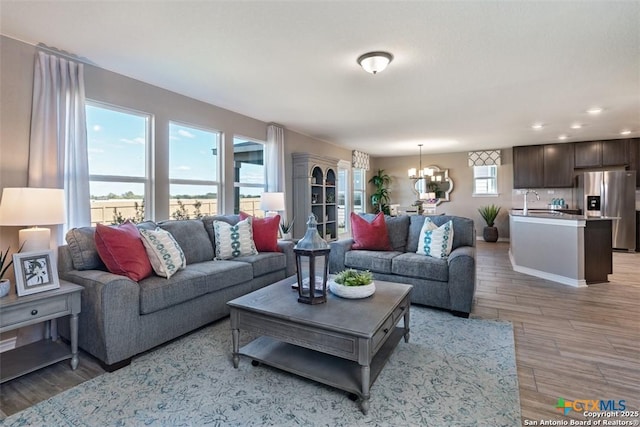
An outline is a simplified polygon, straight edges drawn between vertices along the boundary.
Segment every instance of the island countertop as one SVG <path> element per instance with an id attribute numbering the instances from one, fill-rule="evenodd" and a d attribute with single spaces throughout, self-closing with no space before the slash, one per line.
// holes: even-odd
<path id="1" fill-rule="evenodd" d="M 591 221 L 614 220 L 621 219 L 618 217 L 596 216 L 590 216 L 570 214 L 556 211 L 533 211 L 529 210 L 528 214 L 525 216 L 523 210 L 519 209 L 512 209 L 510 212 L 510 216 L 517 217 L 516 221 L 521 222 L 541 223 L 539 222 L 554 223 L 545 221 L 547 220 L 573 221 L 579 223 L 573 224 L 584 226 L 584 221 Z"/>

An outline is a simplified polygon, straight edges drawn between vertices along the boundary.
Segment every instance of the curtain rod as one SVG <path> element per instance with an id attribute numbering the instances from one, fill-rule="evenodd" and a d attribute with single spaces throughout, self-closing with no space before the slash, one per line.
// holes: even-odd
<path id="1" fill-rule="evenodd" d="M 37 50 L 41 50 L 46 51 L 55 55 L 67 58 L 74 61 L 83 63 L 88 65 L 97 66 L 97 65 L 88 59 L 65 51 L 60 50 L 54 47 L 49 47 L 43 43 L 39 43 L 35 46 Z"/>

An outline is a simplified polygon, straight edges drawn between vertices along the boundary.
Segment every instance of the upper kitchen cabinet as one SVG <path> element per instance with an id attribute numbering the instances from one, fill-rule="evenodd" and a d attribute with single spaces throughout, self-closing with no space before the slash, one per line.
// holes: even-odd
<path id="1" fill-rule="evenodd" d="M 575 151 L 575 168 L 583 168 L 613 166 L 623 166 L 629 164 L 629 141 L 625 139 L 620 139 L 616 140 L 578 142 L 574 143 Z"/>
<path id="2" fill-rule="evenodd" d="M 628 169 L 636 171 L 636 188 L 640 187 L 640 138 L 636 138 L 629 140 L 630 168 Z M 638 243 L 640 246 L 640 239 Z"/>
<path id="3" fill-rule="evenodd" d="M 538 145 L 534 146 L 519 146 L 513 147 L 513 160 L 514 182 L 514 188 L 540 188 L 544 186 L 544 155 L 543 146 Z"/>
<path id="4" fill-rule="evenodd" d="M 601 141 L 587 141 L 585 142 L 578 142 L 574 144 L 575 152 L 575 168 L 582 168 L 597 167 L 601 166 L 602 160 L 602 146 Z"/>
<path id="5" fill-rule="evenodd" d="M 543 186 L 547 188 L 553 188 L 572 187 L 574 184 L 574 148 L 572 144 L 564 143 L 550 144 L 543 146 L 543 171 L 544 179 Z"/>
<path id="6" fill-rule="evenodd" d="M 602 141 L 602 166 L 610 166 L 629 165 L 629 139 L 619 139 L 615 140 Z"/>

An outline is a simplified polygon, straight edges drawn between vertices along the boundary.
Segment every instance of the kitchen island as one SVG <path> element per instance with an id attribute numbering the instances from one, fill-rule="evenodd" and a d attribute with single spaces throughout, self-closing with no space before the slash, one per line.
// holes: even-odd
<path id="1" fill-rule="evenodd" d="M 551 211 L 543 212 L 530 212 L 526 215 L 520 210 L 510 210 L 510 244 L 509 257 L 514 270 L 523 273 L 579 288 L 588 284 L 608 282 L 608 274 L 612 274 L 612 221 L 617 218 L 605 217 L 588 217 Z"/>

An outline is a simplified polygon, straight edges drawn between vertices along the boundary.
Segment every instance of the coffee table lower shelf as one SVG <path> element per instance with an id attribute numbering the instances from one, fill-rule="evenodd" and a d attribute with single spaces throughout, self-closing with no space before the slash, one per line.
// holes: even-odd
<path id="1" fill-rule="evenodd" d="M 261 336 L 240 348 L 239 354 L 284 371 L 328 385 L 362 397 L 361 366 L 356 362 L 284 342 L 265 336 Z M 372 385 L 399 342 L 406 332 L 404 328 L 396 327 L 376 354 L 370 364 L 370 386 Z"/>

